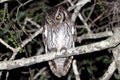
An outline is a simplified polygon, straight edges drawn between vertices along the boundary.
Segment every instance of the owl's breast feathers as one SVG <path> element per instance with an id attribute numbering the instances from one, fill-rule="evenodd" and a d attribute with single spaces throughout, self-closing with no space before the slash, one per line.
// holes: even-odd
<path id="1" fill-rule="evenodd" d="M 56 48 L 58 50 L 62 50 L 60 49 L 64 47 L 67 48 L 71 48 L 73 45 L 73 41 L 74 43 L 73 38 L 73 32 L 72 31 L 73 25 L 69 25 L 66 23 L 65 23 L 61 25 L 56 26 L 58 27 L 54 29 L 48 29 L 47 33 L 48 37 L 47 38 L 47 45 L 49 50 L 53 48 Z"/>

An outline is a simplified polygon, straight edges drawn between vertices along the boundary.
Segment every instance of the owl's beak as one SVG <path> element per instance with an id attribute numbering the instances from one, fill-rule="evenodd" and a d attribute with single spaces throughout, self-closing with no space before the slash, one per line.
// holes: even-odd
<path id="1" fill-rule="evenodd" d="M 53 20 L 54 25 L 58 25 L 58 23 L 57 22 Z"/>

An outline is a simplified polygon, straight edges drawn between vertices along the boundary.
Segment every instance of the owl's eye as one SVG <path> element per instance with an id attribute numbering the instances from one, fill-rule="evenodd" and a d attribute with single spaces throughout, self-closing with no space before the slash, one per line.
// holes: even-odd
<path id="1" fill-rule="evenodd" d="M 50 23 L 52 20 L 50 17 L 46 19 L 49 21 Z"/>
<path id="2" fill-rule="evenodd" d="M 56 19 L 59 20 L 63 17 L 59 14 L 60 15 L 57 15 Z"/>

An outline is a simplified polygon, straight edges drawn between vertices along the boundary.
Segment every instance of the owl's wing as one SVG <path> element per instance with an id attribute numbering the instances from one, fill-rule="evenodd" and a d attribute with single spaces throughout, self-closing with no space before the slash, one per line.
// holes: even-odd
<path id="1" fill-rule="evenodd" d="M 47 29 L 46 24 L 43 28 L 43 32 L 42 34 L 43 42 L 45 47 L 45 51 L 47 54 L 47 43 L 46 45 L 47 41 Z"/>
<path id="2" fill-rule="evenodd" d="M 77 34 L 76 27 L 74 24 L 74 28 L 73 39 L 75 43 L 77 39 Z"/>

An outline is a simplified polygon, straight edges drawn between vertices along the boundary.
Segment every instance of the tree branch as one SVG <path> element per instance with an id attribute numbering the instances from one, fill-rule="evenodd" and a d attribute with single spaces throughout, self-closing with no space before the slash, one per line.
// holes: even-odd
<path id="1" fill-rule="evenodd" d="M 72 66 L 73 70 L 76 80 L 81 80 L 79 74 L 78 68 L 77 67 L 76 60 L 73 60 Z"/>
<path id="2" fill-rule="evenodd" d="M 113 74 L 116 69 L 116 63 L 117 62 L 113 61 L 108 68 L 108 69 L 104 74 L 99 80 L 109 80 Z"/>
<path id="3" fill-rule="evenodd" d="M 8 0 L 0 0 L 0 3 L 7 2 L 5 1 L 10 1 Z"/>
<path id="4" fill-rule="evenodd" d="M 84 35 L 77 37 L 77 41 L 80 42 L 82 41 L 80 40 L 93 39 L 97 39 L 102 38 L 109 37 L 113 35 L 113 32 L 111 31 L 104 31 L 106 32 L 96 33 L 97 34 L 92 33 L 88 34 L 90 33 L 86 34 L 82 34 Z"/>
<path id="5" fill-rule="evenodd" d="M 103 41 L 98 42 L 82 46 L 74 48 L 68 49 L 67 53 L 65 54 L 61 54 L 64 52 L 57 52 L 57 54 L 54 52 L 53 52 L 46 54 L 41 55 L 27 58 L 21 59 L 10 61 L 8 61 L 0 62 L 0 70 L 8 70 L 20 67 L 27 66 L 34 64 L 39 63 L 50 60 L 61 57 L 65 57 L 69 56 L 76 55 L 84 54 L 93 52 L 98 51 L 109 48 L 117 46 L 120 42 L 120 35 L 119 37 L 120 31 L 118 30 L 116 30 L 113 36 Z"/>

